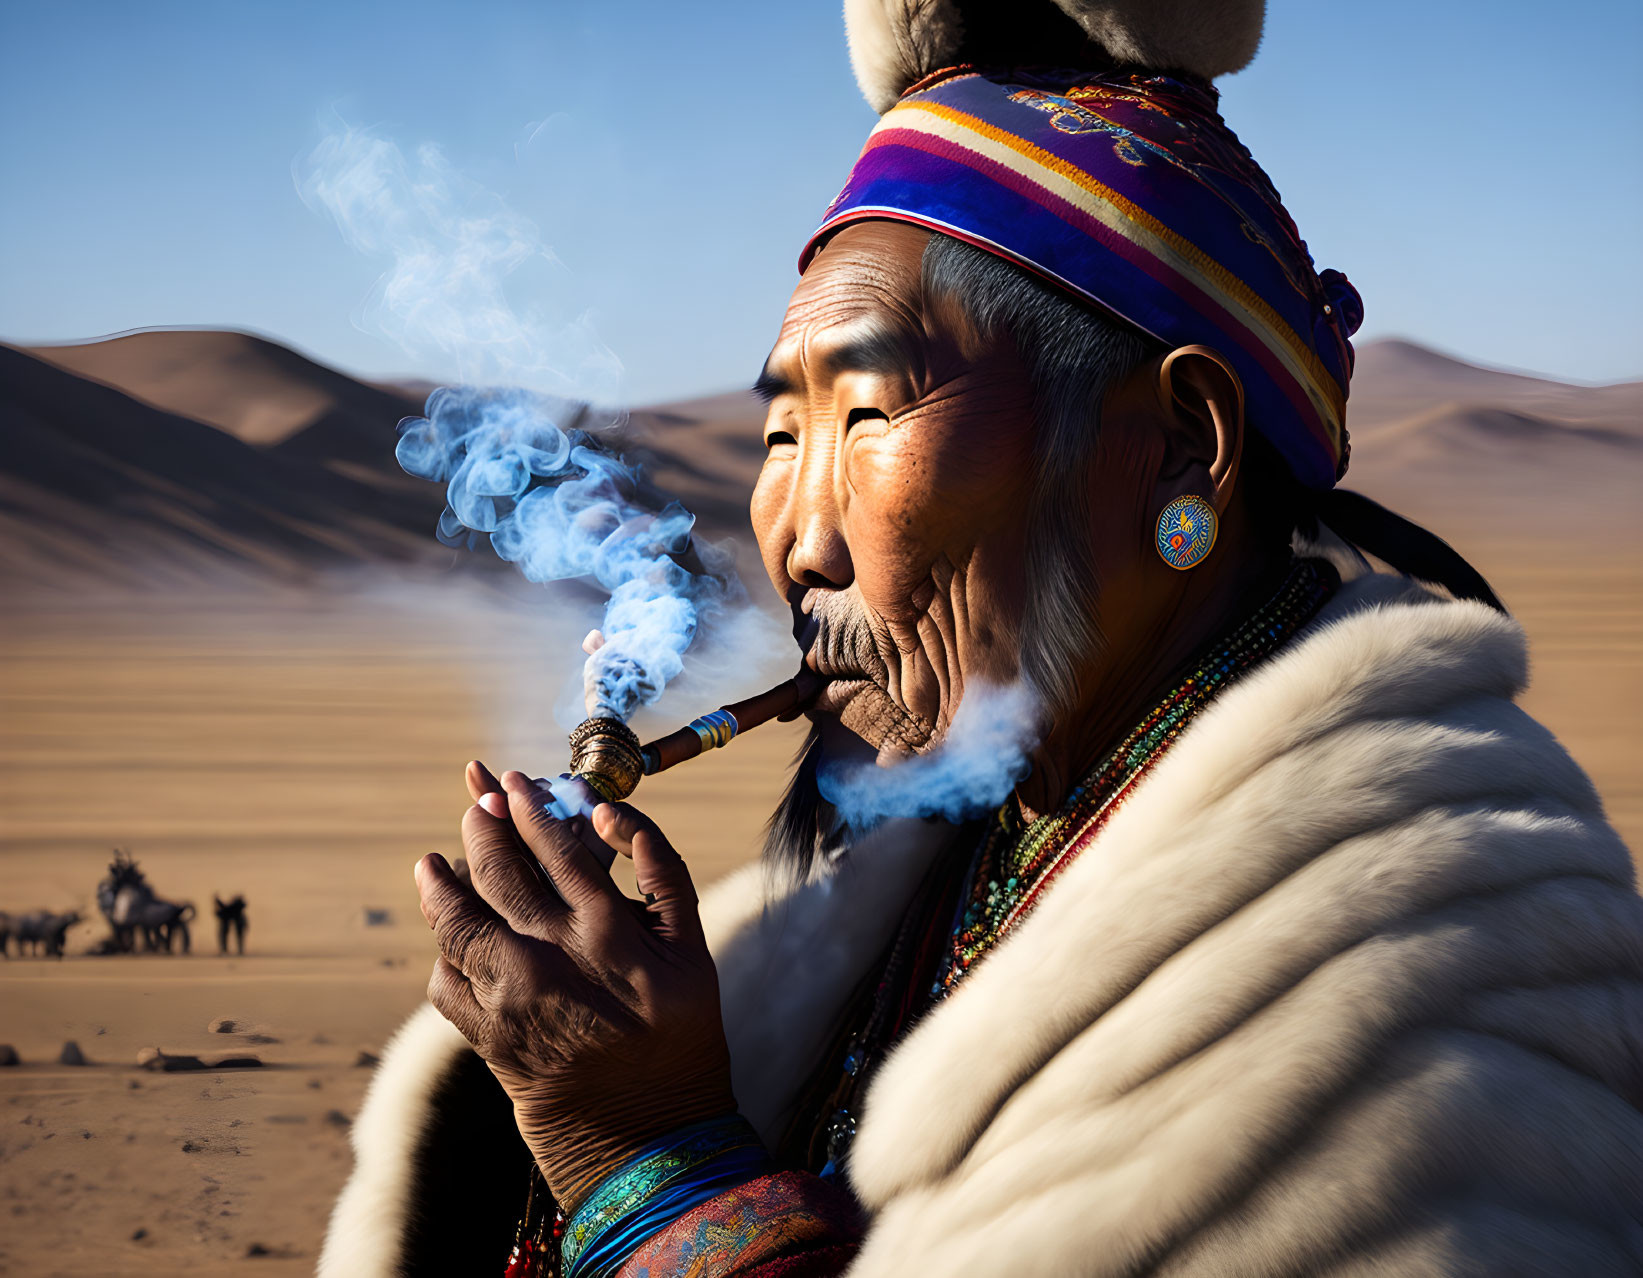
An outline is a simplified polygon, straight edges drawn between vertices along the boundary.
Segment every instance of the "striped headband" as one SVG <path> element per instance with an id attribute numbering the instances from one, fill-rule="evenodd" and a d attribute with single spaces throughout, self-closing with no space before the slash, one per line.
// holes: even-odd
<path id="1" fill-rule="evenodd" d="M 1327 490 L 1344 473 L 1349 454 L 1343 411 L 1354 357 L 1349 336 L 1362 320 L 1362 300 L 1343 274 L 1318 272 L 1270 181 L 1218 115 L 1216 91 L 1203 81 L 1146 73 L 1013 71 L 984 73 L 963 67 L 937 73 L 909 89 L 882 118 L 800 260 L 801 273 L 828 234 L 853 221 L 882 217 L 926 226 L 1012 260 L 1173 348 L 1200 342 L 1221 351 L 1241 377 L 1248 421 L 1275 445 L 1301 483 Z"/>

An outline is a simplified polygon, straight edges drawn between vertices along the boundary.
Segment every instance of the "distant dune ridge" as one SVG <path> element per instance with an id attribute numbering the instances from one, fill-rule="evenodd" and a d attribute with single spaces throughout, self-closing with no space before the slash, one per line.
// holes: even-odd
<path id="1" fill-rule="evenodd" d="M 1359 356 L 1346 415 L 1353 442 L 1352 463 L 1345 482 L 1425 524 L 1463 550 L 1500 539 L 1512 541 L 1526 537 L 1576 544 L 1577 553 L 1590 554 L 1593 535 L 1635 537 L 1643 526 L 1643 382 L 1579 386 L 1475 367 L 1407 342 L 1390 340 L 1367 344 Z"/>
<path id="2" fill-rule="evenodd" d="M 0 579 L 67 586 L 89 575 L 107 582 L 182 583 L 227 571 L 299 579 L 315 568 L 376 562 L 450 561 L 432 534 L 444 498 L 436 487 L 402 474 L 393 457 L 398 420 L 422 412 L 426 385 L 369 385 L 265 339 L 235 332 L 151 330 L 83 344 L 26 348 L 0 345 L 0 411 L 9 445 L 0 460 Z M 746 533 L 746 499 L 763 454 L 756 400 L 738 392 L 631 414 L 629 433 L 652 457 L 652 474 L 696 513 L 704 535 L 719 538 Z"/>
<path id="3" fill-rule="evenodd" d="M 230 568 L 290 578 L 315 565 L 343 561 L 404 560 L 422 553 L 438 497 L 392 468 L 391 444 L 393 423 L 417 404 L 311 364 L 283 348 L 239 335 L 156 332 L 50 352 L 74 363 L 82 376 L 21 350 L 0 346 L 0 409 L 5 415 L 7 445 L 0 470 L 0 575 L 59 585 L 87 576 L 146 584 L 178 582 Z M 261 376 L 246 376 L 247 353 L 266 354 Z M 171 346 L 188 358 L 167 363 Z M 156 357 L 133 358 L 131 345 Z"/>
<path id="4" fill-rule="evenodd" d="M 299 578 L 317 566 L 450 559 L 431 538 L 440 492 L 399 472 L 392 455 L 397 421 L 420 411 L 427 386 L 366 384 L 274 342 L 234 331 L 150 330 L 84 344 L 0 349 L 0 399 L 9 443 L 0 465 L 0 576 L 48 585 L 81 577 L 180 580 L 227 569 Z M 1360 354 L 1348 414 L 1354 453 L 1348 483 L 1428 524 L 1463 549 L 1473 529 L 1491 535 L 1532 531 L 1537 537 L 1575 537 L 1598 505 L 1617 530 L 1643 531 L 1643 382 L 1586 388 L 1475 367 L 1405 341 L 1368 343 Z M 695 512 L 707 536 L 746 536 L 746 500 L 762 457 L 759 404 L 745 391 L 633 411 L 630 436 L 652 454 L 652 474 Z"/>

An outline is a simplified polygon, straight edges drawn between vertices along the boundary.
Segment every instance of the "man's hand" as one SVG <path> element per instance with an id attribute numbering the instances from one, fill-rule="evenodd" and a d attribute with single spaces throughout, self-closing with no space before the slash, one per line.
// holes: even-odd
<path id="1" fill-rule="evenodd" d="M 703 936 L 694 888 L 682 859 L 650 821 L 628 805 L 599 805 L 590 816 L 594 834 L 632 861 L 644 904 L 625 898 L 581 841 L 578 821 L 558 822 L 543 809 L 551 793 L 519 772 L 507 772 L 498 784 L 481 765 L 470 765 L 469 784 L 478 801 L 463 817 L 463 840 L 473 885 L 463 883 L 439 854 L 426 855 L 415 868 L 422 909 L 441 949 L 428 990 L 431 1002 L 474 1046 L 506 1090 L 520 1131 L 557 1200 L 569 1211 L 594 1185 L 650 1141 L 676 1127 L 734 1111 L 715 969 Z"/>

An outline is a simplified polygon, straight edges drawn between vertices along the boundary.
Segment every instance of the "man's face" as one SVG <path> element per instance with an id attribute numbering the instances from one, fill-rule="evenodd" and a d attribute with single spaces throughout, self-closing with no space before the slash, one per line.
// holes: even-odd
<path id="1" fill-rule="evenodd" d="M 1031 485 L 1033 424 L 1031 390 L 1025 368 L 1010 342 L 978 339 L 952 307 L 926 307 L 921 288 L 921 257 L 929 233 L 900 223 L 865 222 L 842 230 L 813 261 L 794 294 L 759 385 L 771 403 L 764 432 L 769 452 L 752 499 L 752 519 L 767 574 L 795 611 L 795 629 L 809 665 L 832 680 L 815 707 L 888 756 L 923 749 L 946 729 L 968 680 L 1005 683 L 1016 677 L 1026 592 L 1025 555 Z"/>

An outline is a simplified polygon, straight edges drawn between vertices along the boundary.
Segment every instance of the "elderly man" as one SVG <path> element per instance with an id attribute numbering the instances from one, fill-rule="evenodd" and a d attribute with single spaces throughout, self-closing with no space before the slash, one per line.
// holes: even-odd
<path id="1" fill-rule="evenodd" d="M 333 1218 L 322 1274 L 816 1275 L 1007 1274 L 1618 1274 L 1643 1272 L 1643 918 L 1629 859 L 1581 770 L 1512 701 L 1525 680 L 1524 638 L 1474 573 L 1429 535 L 1331 487 L 1347 467 L 1344 407 L 1359 300 L 1343 276 L 1315 270 L 1270 184 L 1218 117 L 1208 77 L 1243 65 L 1259 36 L 1259 3 L 1190 7 L 1055 0 L 1004 20 L 999 6 L 859 0 L 848 5 L 858 78 L 884 117 L 802 261 L 803 275 L 757 387 L 770 403 L 753 519 L 769 578 L 792 607 L 805 662 L 828 681 L 765 859 L 697 900 L 682 858 L 637 810 L 604 804 L 585 826 L 547 816 L 542 783 L 473 766 L 464 835 L 471 885 L 433 855 L 416 867 L 440 953 L 427 1008 L 394 1041 L 354 1132 L 359 1164 Z M 1002 687 L 1031 691 L 1031 747 L 1006 799 L 970 821 L 863 820 L 850 787 L 867 757 L 888 775 L 962 736 L 962 707 Z M 585 847 L 593 836 L 633 859 L 643 904 L 622 898 Z"/>

